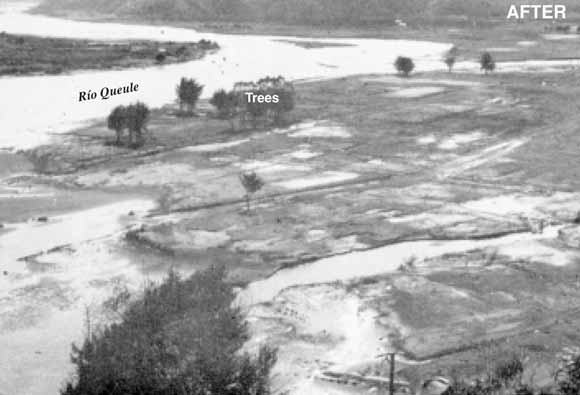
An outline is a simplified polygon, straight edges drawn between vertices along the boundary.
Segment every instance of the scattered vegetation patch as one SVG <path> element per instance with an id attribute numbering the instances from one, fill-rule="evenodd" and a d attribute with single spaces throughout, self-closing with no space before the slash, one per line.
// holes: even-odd
<path id="1" fill-rule="evenodd" d="M 196 43 L 175 43 L 171 42 L 159 43 L 146 41 L 126 42 L 103 42 L 83 40 L 56 38 L 48 38 L 10 34 L 0 32 L 0 75 L 38 74 L 57 74 L 69 71 L 83 69 L 107 69 L 123 67 L 144 67 L 160 63 L 159 56 L 163 56 L 162 63 L 172 63 L 198 59 L 208 52 L 220 48 L 217 43 L 206 40 L 201 40 Z"/>

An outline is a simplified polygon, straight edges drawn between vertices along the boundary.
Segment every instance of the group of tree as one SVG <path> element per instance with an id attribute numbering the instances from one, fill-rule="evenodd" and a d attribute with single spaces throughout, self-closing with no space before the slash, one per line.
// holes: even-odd
<path id="1" fill-rule="evenodd" d="M 107 122 L 108 128 L 115 131 L 116 135 L 116 144 L 120 146 L 125 144 L 132 148 L 136 148 L 142 146 L 144 142 L 143 132 L 146 128 L 150 112 L 148 107 L 145 104 L 139 102 L 126 106 L 118 106 L 114 108 L 108 117 Z M 128 130 L 128 141 L 124 143 L 123 138 L 124 130 Z"/>
<path id="2" fill-rule="evenodd" d="M 249 125 L 255 129 L 259 126 L 282 125 L 285 120 L 285 115 L 295 108 L 295 90 L 292 83 L 280 77 L 266 77 L 254 82 L 237 82 L 231 91 L 220 90 L 215 92 L 210 102 L 217 110 L 218 117 L 229 120 L 233 130 L 237 121 L 243 130 Z M 250 99 L 258 96 L 278 99 L 263 101 Z"/>
<path id="3" fill-rule="evenodd" d="M 269 373 L 276 360 L 276 351 L 264 345 L 254 356 L 239 351 L 248 338 L 246 324 L 238 307 L 232 307 L 235 297 L 233 286 L 224 280 L 225 272 L 223 267 L 213 267 L 184 280 L 173 271 L 159 286 L 148 286 L 140 298 L 130 303 L 124 310 L 121 321 L 99 330 L 91 330 L 81 347 L 73 346 L 71 358 L 75 368 L 74 378 L 69 381 L 61 391 L 61 395 L 140 395 L 145 394 L 168 395 L 201 395 L 209 394 L 232 395 L 269 395 Z"/>
<path id="4" fill-rule="evenodd" d="M 402 56 L 398 56 L 395 62 L 394 66 L 397 72 L 401 75 L 408 77 L 415 68 L 415 64 L 411 58 Z M 495 70 L 496 66 L 495 60 L 494 60 L 492 55 L 488 51 L 481 54 L 479 61 L 481 69 L 486 74 Z M 452 71 L 457 59 L 457 47 L 452 47 L 443 58 L 443 60 L 449 72 L 453 72 Z"/>

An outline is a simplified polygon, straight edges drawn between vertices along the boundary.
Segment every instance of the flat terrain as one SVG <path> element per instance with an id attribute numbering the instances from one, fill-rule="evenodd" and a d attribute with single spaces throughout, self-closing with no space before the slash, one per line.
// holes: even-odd
<path id="1" fill-rule="evenodd" d="M 208 41 L 201 41 L 197 43 L 161 43 L 144 41 L 140 42 L 116 42 L 108 43 L 95 41 L 45 38 L 7 34 L 3 32 L 0 35 L 0 75 L 45 74 L 57 74 L 74 70 L 85 69 L 107 69 L 151 66 L 160 63 L 172 63 L 197 59 L 203 56 L 208 51 L 217 49 L 217 45 Z M 160 53 L 163 59 L 155 59 Z"/>

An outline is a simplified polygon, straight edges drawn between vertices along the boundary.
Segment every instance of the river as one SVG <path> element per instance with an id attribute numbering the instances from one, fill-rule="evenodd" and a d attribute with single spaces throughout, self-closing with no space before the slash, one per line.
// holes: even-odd
<path id="1" fill-rule="evenodd" d="M 125 40 L 196 41 L 203 38 L 218 42 L 221 50 L 198 61 L 139 69 L 75 72 L 52 76 L 8 76 L 0 78 L 0 150 L 26 149 L 47 142 L 51 137 L 104 117 L 114 106 L 140 100 L 155 108 L 174 101 L 175 86 L 182 76 L 194 77 L 203 84 L 205 98 L 220 88 L 230 88 L 236 81 L 257 79 L 269 75 L 281 75 L 294 80 L 331 78 L 356 74 L 392 72 L 394 59 L 400 55 L 413 57 L 419 70 L 442 69 L 441 54 L 449 48 L 447 44 L 398 40 L 350 39 L 315 39 L 347 45 L 310 49 L 278 41 L 282 39 L 300 41 L 309 40 L 302 38 L 211 34 L 171 27 L 73 21 L 25 13 L 32 3 L 0 3 L 0 32 L 56 37 L 108 40 Z M 133 200 L 50 218 L 49 223 L 27 222 L 7 225 L 9 232 L 0 235 L 0 256 L 4 268 L 10 269 L 0 279 L 0 395 L 54 395 L 71 372 L 68 358 L 70 343 L 81 339 L 85 307 L 105 299 L 111 291 L 111 279 L 118 276 L 134 287 L 150 277 L 129 256 L 119 251 L 118 241 L 126 228 L 135 224 L 154 204 L 147 200 Z M 126 85 L 132 82 L 139 84 L 139 92 L 110 99 L 78 102 L 79 92 Z M 50 255 L 50 259 L 40 257 L 32 265 L 18 259 L 56 248 L 65 248 Z M 137 212 L 134 218 L 126 218 L 129 210 Z"/>
<path id="2" fill-rule="evenodd" d="M 158 107 L 175 100 L 175 86 L 183 76 L 195 78 L 205 86 L 203 94 L 206 98 L 219 88 L 230 88 L 237 81 L 253 80 L 269 75 L 281 75 L 291 79 L 319 79 L 359 74 L 392 72 L 394 59 L 400 55 L 410 56 L 415 60 L 418 70 L 442 69 L 441 54 L 450 47 L 446 44 L 400 40 L 350 39 L 315 40 L 344 43 L 350 45 L 308 49 L 278 40 L 309 41 L 304 38 L 210 34 L 182 28 L 74 21 L 24 13 L 30 4 L 8 3 L 0 7 L 0 31 L 43 36 L 107 40 L 125 40 L 138 39 L 170 41 L 196 41 L 204 38 L 218 42 L 221 47 L 220 51 L 201 60 L 141 69 L 73 72 L 65 75 L 12 77 L 0 78 L 0 147 L 25 148 L 45 142 L 51 134 L 66 132 L 95 118 L 101 118 L 117 105 L 140 100 L 153 107 Z M 79 102 L 79 90 L 99 91 L 103 87 L 125 86 L 131 82 L 139 83 L 139 92 L 109 99 Z"/>

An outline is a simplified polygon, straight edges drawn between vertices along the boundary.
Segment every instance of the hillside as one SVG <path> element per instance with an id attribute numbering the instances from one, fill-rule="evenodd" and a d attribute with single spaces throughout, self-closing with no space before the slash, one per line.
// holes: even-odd
<path id="1" fill-rule="evenodd" d="M 505 18 L 509 5 L 518 2 L 505 0 L 46 0 L 39 8 L 40 12 L 56 13 L 74 11 L 78 11 L 151 20 L 252 22 L 297 24 L 344 25 L 350 26 L 373 25 L 393 22 L 398 18 L 427 21 L 444 20 L 501 19 Z M 579 8 L 577 1 L 565 0 L 560 3 L 568 4 L 570 12 Z M 537 0 L 519 2 L 520 3 L 538 3 Z"/>

